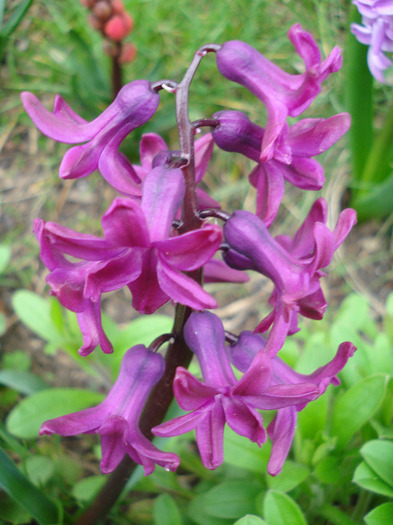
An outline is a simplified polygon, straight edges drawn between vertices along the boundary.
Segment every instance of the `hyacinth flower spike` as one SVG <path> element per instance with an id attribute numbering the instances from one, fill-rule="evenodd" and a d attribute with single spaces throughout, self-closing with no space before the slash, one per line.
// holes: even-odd
<path id="1" fill-rule="evenodd" d="M 185 189 L 184 179 L 180 169 L 171 169 L 160 166 L 151 171 L 144 181 L 144 193 L 140 204 L 134 200 L 117 197 L 102 218 L 104 238 L 78 233 L 54 223 L 37 223 L 36 232 L 40 231 L 41 254 L 43 261 L 51 271 L 47 279 L 54 293 L 67 308 L 80 313 L 80 317 L 99 302 L 102 293 L 117 290 L 125 286 L 129 287 L 133 296 L 133 307 L 141 313 L 151 314 L 170 299 L 199 310 L 216 307 L 216 301 L 195 281 L 183 273 L 200 268 L 213 257 L 220 245 L 222 237 L 221 230 L 217 225 L 206 225 L 199 229 L 171 237 L 173 217 L 183 198 Z M 80 263 L 69 262 L 62 253 L 81 259 Z"/>
<path id="2" fill-rule="evenodd" d="M 150 391 L 162 376 L 165 368 L 164 358 L 159 354 L 151 352 L 142 345 L 137 345 L 127 351 L 123 358 L 118 378 L 104 401 L 98 406 L 49 420 L 43 423 L 40 430 L 40 435 L 56 433 L 65 436 L 73 436 L 84 433 L 89 434 L 95 433 L 101 436 L 102 457 L 100 467 L 104 474 L 111 472 L 116 468 L 127 453 L 133 461 L 144 466 L 145 475 L 152 474 L 156 464 L 174 472 L 179 464 L 179 459 L 176 454 L 161 451 L 150 442 L 141 432 L 138 425 L 139 419 Z"/>
<path id="3" fill-rule="evenodd" d="M 212 131 L 214 142 L 222 149 L 226 151 L 240 153 L 258 163 L 250 175 L 250 182 L 257 190 L 257 214 L 264 222 L 266 226 L 270 226 L 276 215 L 284 193 L 284 179 L 298 188 L 309 190 L 321 190 L 325 180 L 322 166 L 315 160 L 311 158 L 326 151 L 348 131 L 350 124 L 350 116 L 346 113 L 339 114 L 327 119 L 304 119 L 289 127 L 285 124 L 277 141 L 272 158 L 264 162 L 260 161 L 260 148 L 265 132 L 264 128 L 252 123 L 247 115 L 239 111 L 222 111 L 213 115 L 219 123 Z"/>
<path id="4" fill-rule="evenodd" d="M 224 235 L 229 248 L 223 256 L 228 265 L 240 270 L 253 269 L 273 280 L 275 288 L 269 302 L 273 305 L 273 310 L 258 326 L 255 331 L 264 332 L 274 323 L 270 337 L 274 341 L 272 347 L 276 353 L 284 342 L 286 335 L 296 332 L 298 314 L 314 319 L 321 319 L 327 307 L 320 285 L 320 278 L 326 275 L 320 270 L 329 264 L 335 252 L 356 222 L 356 212 L 350 208 L 341 212 L 333 232 L 326 225 L 326 202 L 319 198 L 314 204 L 302 226 L 292 240 L 286 237 L 273 238 L 265 225 L 257 216 L 245 211 L 236 211 L 224 226 Z"/>
<path id="5" fill-rule="evenodd" d="M 277 385 L 284 384 L 294 384 L 312 383 L 319 389 L 316 398 L 322 396 L 329 384 L 336 386 L 340 384 L 337 375 L 345 365 L 356 349 L 352 343 L 346 342 L 340 345 L 334 358 L 329 362 L 312 373 L 307 375 L 301 374 L 296 372 L 277 356 L 272 361 L 273 378 L 272 383 Z M 274 418 L 268 427 L 268 433 L 272 443 L 272 448 L 267 469 L 269 474 L 274 476 L 280 473 L 292 443 L 297 421 L 297 412 L 303 409 L 309 402 L 299 404 L 278 409 Z M 263 366 L 266 341 L 258 334 L 246 331 L 241 333 L 237 342 L 227 347 L 227 353 L 232 362 L 240 371 L 245 372 L 242 381 L 253 381 L 254 376 L 259 374 L 259 370 Z"/>
<path id="6" fill-rule="evenodd" d="M 225 424 L 238 434 L 246 437 L 260 446 L 264 443 L 266 437 L 261 416 L 256 409 L 272 410 L 307 402 L 319 393 L 314 384 L 308 383 L 297 385 L 271 385 L 272 376 L 271 361 L 268 354 L 256 380 L 248 383 L 236 380 L 225 350 L 225 333 L 220 319 L 210 312 L 192 313 L 185 326 L 184 335 L 187 344 L 197 357 L 202 371 L 203 382 L 199 381 L 184 368 L 178 367 L 173 385 L 174 395 L 181 408 L 192 412 L 152 428 L 154 435 L 165 437 L 179 435 L 195 429 L 198 447 L 204 466 L 209 469 L 216 469 L 223 462 L 223 436 Z"/>
<path id="7" fill-rule="evenodd" d="M 266 128 L 260 148 L 260 160 L 265 161 L 273 158 L 276 142 L 286 122 L 288 116 L 295 117 L 300 115 L 311 103 L 320 92 L 322 83 L 330 74 L 339 70 L 342 63 L 341 51 L 336 46 L 323 62 L 316 42 L 311 35 L 303 30 L 299 24 L 295 24 L 288 32 L 288 37 L 303 60 L 305 65 L 305 72 L 298 74 L 289 74 L 270 61 L 248 44 L 240 41 L 228 41 L 218 50 L 216 55 L 218 69 L 223 76 L 244 86 L 265 104 L 267 112 L 267 119 Z"/>
<path id="8" fill-rule="evenodd" d="M 103 177 L 119 192 L 131 196 L 140 194 L 139 186 L 141 182 L 130 162 L 123 154 L 118 151 L 120 144 L 129 133 L 146 122 L 154 115 L 159 103 L 159 95 L 151 89 L 151 84 L 145 80 L 137 80 L 128 84 L 121 89 L 113 103 L 97 118 L 89 123 L 80 117 L 67 105 L 60 96 L 56 96 L 53 113 L 47 110 L 32 93 L 25 92 L 20 95 L 25 109 L 36 126 L 45 135 L 57 141 L 71 144 L 86 143 L 72 148 L 67 151 L 60 166 L 60 177 L 66 179 L 74 179 L 86 176 L 98 169 Z"/>

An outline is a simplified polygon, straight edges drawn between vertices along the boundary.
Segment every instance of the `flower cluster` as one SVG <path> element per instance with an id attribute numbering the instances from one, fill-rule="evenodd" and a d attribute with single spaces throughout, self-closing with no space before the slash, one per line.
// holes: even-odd
<path id="1" fill-rule="evenodd" d="M 232 41 L 219 45 L 211 44 L 199 49 L 181 82 L 136 80 L 123 87 L 112 104 L 91 123 L 78 116 L 58 95 L 51 113 L 30 93 L 22 93 L 23 106 L 40 131 L 55 140 L 71 144 L 60 165 L 61 179 L 86 177 L 97 170 L 119 194 L 102 216 L 102 236 L 80 233 L 53 222 L 36 219 L 33 229 L 41 247 L 41 257 L 49 272 L 46 281 L 63 306 L 76 313 L 84 341 L 79 353 L 85 357 L 99 345 L 105 354 L 114 351 L 101 323 L 101 295 L 127 287 L 132 295 L 132 307 L 141 314 L 150 314 L 171 300 L 176 306 L 173 333 L 152 342 L 149 348 L 138 345 L 126 351 L 118 379 L 101 405 L 48 421 L 41 426 L 41 434 L 56 433 L 67 436 L 92 432 L 101 435 L 103 472 L 113 471 L 127 454 L 149 474 L 157 464 L 173 471 L 180 463 L 175 453 L 159 451 L 149 440 L 151 432 L 158 436 L 174 436 L 194 430 L 204 467 L 214 469 L 223 462 L 223 434 L 225 425 L 261 446 L 269 436 L 273 444 L 267 472 L 278 475 L 290 449 L 298 411 L 323 394 L 329 384 L 338 385 L 337 375 L 356 348 L 350 343 L 342 343 L 329 363 L 307 376 L 293 371 L 278 355 L 287 337 L 299 330 L 299 315 L 317 320 L 322 318 L 327 306 L 320 282 L 326 267 L 356 221 L 354 210 L 342 210 L 333 229 L 327 227 L 327 204 L 323 198 L 317 199 L 295 235 L 272 235 L 273 227 L 287 182 L 302 190 L 320 190 L 324 182 L 323 168 L 313 157 L 329 149 L 350 127 L 349 115 L 340 114 L 327 118 L 304 118 L 289 126 L 287 117 L 299 117 L 319 94 L 322 82 L 342 65 L 341 52 L 336 47 L 324 61 L 312 36 L 296 24 L 287 34 L 305 65 L 304 73 L 290 75 L 244 42 Z M 244 86 L 267 107 L 266 127 L 258 126 L 243 112 L 228 110 L 194 122 L 189 122 L 187 102 L 189 85 L 200 62 L 207 52 L 216 52 L 217 68 L 224 77 Z M 249 279 L 245 271 L 255 271 L 271 281 L 274 289 L 268 300 L 271 310 L 252 331 L 226 335 L 221 319 L 207 310 L 217 308 L 217 302 L 203 287 L 203 282 L 243 282 Z M 237 152 L 256 162 L 248 178 L 257 191 L 256 213 L 243 210 L 227 211 L 198 185 L 202 183 L 215 145 L 226 152 Z M 118 150 L 125 137 L 152 118 L 159 105 L 162 88 L 175 94 L 180 150 L 170 150 L 164 140 L 155 133 L 143 134 L 140 145 L 140 165 L 134 165 Z M 156 413 L 165 398 L 170 401 L 169 388 L 186 414 L 158 425 Z M 201 379 L 190 374 L 186 367 L 193 354 L 200 365 Z M 260 411 L 274 411 L 273 420 L 266 428 Z M 212 130 L 195 140 L 196 133 L 206 125 Z M 165 358 L 157 350 L 170 339 Z M 143 410 L 144 434 L 138 427 Z M 150 408 L 154 404 L 154 416 L 149 420 Z M 210 221 L 223 220 L 223 226 Z M 146 431 L 146 419 L 152 422 Z"/>
<path id="2" fill-rule="evenodd" d="M 386 56 L 385 52 L 393 52 L 393 3 L 389 0 L 353 0 L 353 4 L 358 8 L 359 12 L 362 16 L 362 24 L 351 24 L 351 31 L 360 43 L 364 44 L 369 46 L 367 57 L 368 66 L 371 73 L 378 82 L 385 83 L 384 75 L 384 71 L 392 65 L 392 61 Z"/>

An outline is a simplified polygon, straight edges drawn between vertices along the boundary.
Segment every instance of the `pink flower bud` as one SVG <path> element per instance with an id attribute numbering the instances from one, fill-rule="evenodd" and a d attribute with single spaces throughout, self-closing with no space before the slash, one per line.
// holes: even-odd
<path id="1" fill-rule="evenodd" d="M 104 31 L 105 35 L 109 38 L 117 42 L 121 40 L 126 37 L 129 31 L 123 17 L 119 15 L 115 15 L 105 24 Z"/>

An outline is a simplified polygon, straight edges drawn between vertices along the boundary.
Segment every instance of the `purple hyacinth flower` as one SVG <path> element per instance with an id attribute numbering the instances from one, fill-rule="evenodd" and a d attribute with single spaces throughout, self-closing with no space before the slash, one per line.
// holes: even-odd
<path id="1" fill-rule="evenodd" d="M 213 257 L 220 245 L 222 238 L 221 228 L 217 225 L 207 224 L 200 229 L 177 235 L 171 233 L 173 217 L 184 196 L 185 185 L 181 169 L 170 169 L 159 166 L 151 171 L 144 181 L 144 193 L 140 204 L 134 200 L 117 197 L 102 218 L 104 238 L 79 233 L 54 223 L 37 220 L 35 230 L 41 245 L 41 257 L 51 271 L 47 279 L 53 292 L 64 306 L 78 313 L 81 328 L 89 331 L 97 328 L 98 322 L 92 327 L 90 310 L 98 311 L 101 293 L 117 290 L 127 285 L 133 294 L 133 307 L 141 313 L 151 314 L 170 299 L 198 310 L 217 307 L 216 302 L 198 283 L 183 273 L 201 268 Z M 93 350 L 92 345 L 84 345 L 80 352 L 85 355 Z M 63 254 L 81 259 L 81 262 L 69 262 Z"/>
<path id="2" fill-rule="evenodd" d="M 327 119 L 304 119 L 289 127 L 285 124 L 276 142 L 276 146 L 271 159 L 264 162 L 260 162 L 260 150 L 265 132 L 264 128 L 252 123 L 247 115 L 239 111 L 221 111 L 214 115 L 219 124 L 214 129 L 212 133 L 215 142 L 222 150 L 241 153 L 258 163 L 250 175 L 250 182 L 257 190 L 257 214 L 264 222 L 266 226 L 270 226 L 276 215 L 281 202 L 284 191 L 284 179 L 299 188 L 309 190 L 320 190 L 324 183 L 323 168 L 317 161 L 311 158 L 326 151 L 346 133 L 350 126 L 350 116 L 346 113 L 339 114 Z"/>
<path id="3" fill-rule="evenodd" d="M 287 73 L 271 62 L 251 46 L 241 41 L 231 41 L 224 43 L 216 55 L 218 68 L 223 76 L 244 86 L 265 104 L 267 112 L 267 120 L 265 132 L 261 146 L 260 160 L 264 161 L 272 159 L 276 142 L 286 122 L 288 116 L 294 117 L 299 115 L 309 106 L 320 91 L 322 82 L 332 73 L 340 69 L 342 62 L 341 52 L 336 46 L 327 58 L 322 62 L 318 47 L 312 36 L 303 30 L 299 24 L 295 24 L 288 32 L 288 36 L 295 48 L 305 63 L 305 73 L 291 74 Z"/>
<path id="4" fill-rule="evenodd" d="M 145 475 L 151 474 L 157 464 L 168 470 L 175 471 L 179 464 L 179 459 L 176 454 L 161 451 L 150 442 L 140 431 L 138 423 L 147 398 L 152 388 L 162 376 L 165 368 L 165 361 L 161 355 L 148 350 L 142 345 L 137 345 L 127 351 L 123 358 L 118 378 L 104 401 L 98 406 L 49 420 L 43 423 L 40 430 L 40 435 L 56 433 L 65 436 L 72 436 L 83 433 L 90 434 L 95 433 L 101 436 L 102 457 L 100 467 L 104 474 L 111 472 L 116 468 L 127 453 L 133 461 L 144 466 Z"/>
<path id="5" fill-rule="evenodd" d="M 43 134 L 57 141 L 71 144 L 86 143 L 72 148 L 67 151 L 60 166 L 60 178 L 73 179 L 86 176 L 98 169 L 104 178 L 118 191 L 127 195 L 140 195 L 139 185 L 141 181 L 126 156 L 118 151 L 121 143 L 131 131 L 147 122 L 154 115 L 159 103 L 159 94 L 151 89 L 151 84 L 145 80 L 137 80 L 128 84 L 121 89 L 113 103 L 97 118 L 89 123 L 76 114 L 63 100 L 60 96 L 56 96 L 53 113 L 47 110 L 32 93 L 25 92 L 20 95 L 25 109 L 34 123 Z"/>
<path id="6" fill-rule="evenodd" d="M 274 309 L 255 329 L 259 332 L 264 332 L 273 324 L 269 339 L 273 354 L 277 353 L 284 342 L 286 335 L 297 331 L 298 314 L 314 319 L 322 319 L 327 305 L 320 284 L 320 278 L 325 275 L 321 270 L 329 264 L 335 252 L 356 222 L 356 212 L 351 209 L 346 209 L 340 214 L 335 228 L 332 232 L 326 225 L 327 215 L 327 206 L 324 199 L 317 199 L 304 222 L 294 237 L 280 236 L 275 239 L 271 236 L 265 224 L 257 216 L 245 211 L 235 211 L 224 227 L 224 235 L 229 248 L 224 255 L 227 264 L 239 270 L 250 269 L 255 270 L 271 279 L 275 286 L 270 302 Z"/>
<path id="7" fill-rule="evenodd" d="M 356 349 L 352 343 L 346 342 L 340 345 L 335 356 L 330 362 L 308 375 L 297 373 L 277 356 L 272 361 L 273 378 L 272 385 L 313 383 L 318 389 L 318 394 L 315 399 L 324 393 L 329 384 L 338 385 L 340 382 L 337 375 L 345 365 Z M 273 476 L 280 473 L 291 446 L 295 430 L 297 418 L 297 412 L 303 409 L 309 402 L 299 404 L 278 409 L 274 418 L 268 427 L 268 433 L 272 443 L 272 448 L 268 466 L 268 473 Z M 264 364 L 266 341 L 260 335 L 249 332 L 242 332 L 239 336 L 237 343 L 227 347 L 227 352 L 232 362 L 240 371 L 245 372 L 243 379 L 253 381 L 254 376 L 258 374 L 260 367 Z"/>
<path id="8" fill-rule="evenodd" d="M 142 182 L 149 172 L 155 167 L 167 164 L 170 160 L 170 156 L 174 154 L 180 155 L 180 152 L 170 151 L 164 139 L 155 133 L 147 133 L 142 136 L 140 144 L 140 157 L 141 165 L 133 165 L 134 170 Z M 205 174 L 212 155 L 214 145 L 211 133 L 207 133 L 195 141 L 194 145 L 195 159 L 195 181 L 198 185 L 202 180 Z M 219 203 L 210 197 L 206 192 L 199 188 L 196 189 L 199 209 L 220 208 Z"/>
<path id="9" fill-rule="evenodd" d="M 371 73 L 378 82 L 385 84 L 384 71 L 392 65 L 392 61 L 384 54 L 387 52 L 393 52 L 393 4 L 391 0 L 353 0 L 359 11 L 362 16 L 362 24 L 351 24 L 351 31 L 360 43 L 364 44 L 369 46 L 367 57 L 368 66 Z"/>
<path id="10" fill-rule="evenodd" d="M 259 375 L 252 381 L 237 381 L 225 351 L 225 333 L 220 319 L 210 312 L 192 313 L 185 326 L 184 334 L 187 344 L 197 357 L 202 371 L 203 382 L 198 380 L 182 367 L 178 367 L 173 385 L 174 395 L 181 408 L 192 412 L 161 424 L 151 430 L 155 435 L 164 437 L 179 435 L 195 429 L 197 442 L 203 465 L 209 469 L 216 469 L 223 461 L 223 436 L 225 424 L 238 434 L 246 437 L 260 446 L 266 439 L 262 418 L 256 409 L 273 410 L 308 402 L 318 395 L 318 388 L 312 382 L 293 385 L 272 385 L 272 361 L 266 353 L 264 363 L 260 366 Z"/>

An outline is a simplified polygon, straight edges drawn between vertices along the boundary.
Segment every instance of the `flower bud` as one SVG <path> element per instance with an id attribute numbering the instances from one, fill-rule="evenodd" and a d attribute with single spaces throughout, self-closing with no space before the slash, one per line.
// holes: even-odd
<path id="1" fill-rule="evenodd" d="M 103 1 L 98 1 L 94 6 L 92 10 L 93 14 L 100 20 L 104 22 L 108 20 L 111 16 L 113 11 L 111 6 L 108 2 L 101 0 Z"/>
<path id="2" fill-rule="evenodd" d="M 121 50 L 120 55 L 117 61 L 121 64 L 123 64 L 131 62 L 135 59 L 137 52 L 137 48 L 131 43 L 127 43 L 129 42 L 123 44 Z"/>

